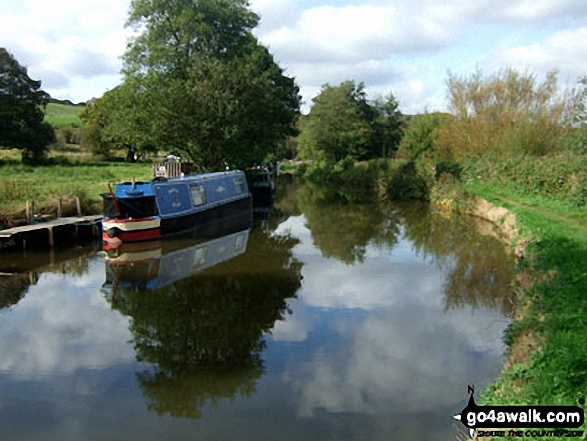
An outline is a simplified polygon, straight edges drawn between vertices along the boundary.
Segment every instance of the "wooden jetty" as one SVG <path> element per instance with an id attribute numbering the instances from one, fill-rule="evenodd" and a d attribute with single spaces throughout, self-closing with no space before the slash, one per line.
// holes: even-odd
<path id="1" fill-rule="evenodd" d="M 0 231 L 0 250 L 17 248 L 26 249 L 45 249 L 57 247 L 64 247 L 73 246 L 83 241 L 100 238 L 102 234 L 101 227 L 101 223 L 102 215 L 79 215 L 81 216 L 63 217 L 49 221 L 36 223 L 12 228 Z"/>

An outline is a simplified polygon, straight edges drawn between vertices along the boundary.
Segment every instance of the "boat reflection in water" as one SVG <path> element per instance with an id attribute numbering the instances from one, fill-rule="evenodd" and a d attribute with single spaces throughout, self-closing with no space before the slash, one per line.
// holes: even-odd
<path id="1" fill-rule="evenodd" d="M 210 225 L 210 232 L 223 233 L 214 237 L 194 237 L 163 241 L 155 248 L 151 243 L 123 245 L 106 251 L 106 281 L 102 290 L 114 309 L 130 319 L 131 344 L 141 364 L 136 376 L 149 411 L 177 418 L 200 418 L 205 410 L 223 400 L 232 402 L 238 397 L 251 397 L 257 390 L 256 384 L 264 372 L 262 353 L 266 346 L 265 335 L 273 328 L 276 321 L 283 320 L 287 310 L 287 299 L 294 297 L 301 284 L 301 263 L 294 259 L 292 249 L 299 241 L 287 236 L 268 235 L 258 229 L 251 229 L 251 213 L 249 209 L 244 225 L 234 219 L 224 222 L 222 230 L 217 223 Z"/>
<path id="2" fill-rule="evenodd" d="M 106 246 L 106 280 L 102 291 L 112 300 L 118 289 L 131 289 L 139 291 L 159 289 L 233 258 L 245 252 L 252 223 L 252 210 L 244 210 L 234 215 L 205 226 L 199 225 L 197 229 L 177 236 L 172 239 L 126 244 L 111 248 Z"/>

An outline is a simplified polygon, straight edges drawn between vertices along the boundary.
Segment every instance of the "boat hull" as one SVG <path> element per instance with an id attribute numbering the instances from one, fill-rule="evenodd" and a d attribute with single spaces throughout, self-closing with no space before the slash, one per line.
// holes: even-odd
<path id="1" fill-rule="evenodd" d="M 219 231 L 236 226 L 246 218 L 248 223 L 252 215 L 252 196 L 248 194 L 242 198 L 204 210 L 179 216 L 164 218 L 156 216 L 150 218 L 132 219 L 108 219 L 103 221 L 103 241 L 113 246 L 125 243 L 148 241 L 183 234 L 187 231 L 195 235 L 214 236 Z"/>
<path id="2" fill-rule="evenodd" d="M 104 202 L 103 238 L 106 243 L 115 246 L 122 243 L 152 240 L 184 232 L 188 230 L 200 234 L 200 230 L 205 231 L 221 230 L 224 223 L 233 218 L 236 213 L 252 218 L 252 196 L 248 189 L 245 173 L 237 169 L 229 171 L 180 176 L 169 178 L 156 178 L 149 182 L 125 182 L 117 184 L 114 190 L 109 184 L 109 193 L 102 195 Z"/>

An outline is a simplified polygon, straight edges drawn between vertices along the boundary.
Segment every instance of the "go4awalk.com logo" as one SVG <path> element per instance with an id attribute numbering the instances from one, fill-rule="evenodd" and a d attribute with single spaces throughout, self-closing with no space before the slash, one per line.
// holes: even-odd
<path id="1" fill-rule="evenodd" d="M 459 413 L 453 416 L 468 428 L 472 439 L 477 431 L 477 436 L 489 436 L 496 437 L 500 436 L 541 438 L 542 437 L 583 437 L 583 430 L 571 430 L 582 426 L 584 422 L 584 410 L 577 406 L 478 406 L 474 400 L 474 387 L 468 386 L 469 400 L 467 406 Z M 584 399 L 580 399 L 580 404 L 585 404 Z"/>

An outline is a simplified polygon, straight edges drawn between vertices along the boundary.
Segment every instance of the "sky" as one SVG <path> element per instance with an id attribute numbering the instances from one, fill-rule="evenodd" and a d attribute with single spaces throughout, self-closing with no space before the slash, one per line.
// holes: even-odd
<path id="1" fill-rule="evenodd" d="M 535 74 L 540 82 L 551 69 L 559 70 L 559 87 L 573 87 L 579 78 L 587 75 L 587 0 L 250 0 L 251 9 L 260 15 L 260 24 L 253 32 L 269 50 L 288 76 L 293 76 L 301 89 L 304 114 L 311 108 L 312 100 L 325 84 L 337 85 L 346 80 L 364 83 L 369 98 L 393 94 L 398 101 L 402 112 L 407 114 L 447 110 L 446 83 L 449 73 L 467 76 L 479 69 L 488 76 L 508 67 Z M 42 89 L 55 98 L 82 102 L 101 95 L 121 83 L 122 59 L 132 29 L 124 28 L 131 0 L 1 0 L 0 5 L 0 47 L 4 47 L 27 69 L 31 78 L 42 81 Z"/>

